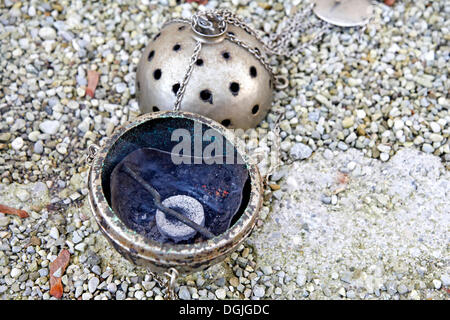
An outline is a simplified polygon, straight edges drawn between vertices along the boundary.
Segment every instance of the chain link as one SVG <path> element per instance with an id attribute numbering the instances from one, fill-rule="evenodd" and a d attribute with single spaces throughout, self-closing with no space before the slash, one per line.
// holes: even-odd
<path id="1" fill-rule="evenodd" d="M 296 14 L 288 20 L 287 26 L 277 33 L 270 36 L 270 42 L 266 43 L 261 36 L 238 16 L 234 13 L 226 9 L 207 10 L 198 15 L 194 15 L 193 19 L 179 18 L 175 18 L 168 21 L 163 24 L 163 28 L 170 24 L 177 23 L 181 23 L 188 24 L 194 27 L 199 23 L 199 15 L 212 19 L 219 19 L 220 25 L 226 23 L 242 29 L 257 39 L 268 53 L 278 55 L 295 55 L 301 52 L 308 46 L 317 42 L 322 38 L 323 34 L 329 30 L 330 25 L 321 21 L 313 23 L 306 18 L 312 15 L 312 9 L 314 5 L 310 5 L 303 10 L 298 10 Z M 245 49 L 257 59 L 270 74 L 275 83 L 275 87 L 282 89 L 287 85 L 286 81 L 279 82 L 264 54 L 257 48 L 253 48 L 243 41 L 239 39 L 232 33 L 227 33 L 226 39 Z M 190 78 L 202 47 L 202 43 L 198 40 L 183 80 L 177 93 L 173 110 L 178 112 Z M 292 34 L 296 32 L 306 34 L 308 30 L 317 30 L 309 39 L 293 49 L 291 49 L 291 42 Z"/>
<path id="2" fill-rule="evenodd" d="M 189 65 L 179 89 L 177 93 L 176 99 L 173 110 L 176 111 L 180 110 L 181 103 L 185 93 L 187 85 L 191 76 L 194 66 L 197 60 L 202 47 L 202 43 L 199 41 L 197 41 L 194 51 L 193 55 L 191 57 Z"/>
<path id="3" fill-rule="evenodd" d="M 264 67 L 272 76 L 273 79 L 273 70 L 269 63 L 266 59 L 257 48 L 253 48 L 248 45 L 244 42 L 240 40 L 234 35 L 230 33 L 228 33 L 226 39 L 232 42 L 245 49 L 253 55 L 254 55 L 256 59 L 260 61 L 260 62 Z"/>
<path id="4" fill-rule="evenodd" d="M 92 163 L 97 153 L 100 148 L 99 146 L 93 143 L 89 145 L 87 151 L 86 159 L 89 164 Z"/>
<path id="5" fill-rule="evenodd" d="M 213 11 L 208 11 L 208 14 L 215 14 L 223 18 L 228 23 L 244 30 L 262 43 L 264 48 L 268 53 L 285 56 L 290 55 L 295 55 L 301 52 L 308 46 L 317 42 L 322 38 L 323 34 L 329 30 L 330 26 L 329 24 L 319 20 L 312 22 L 307 18 L 313 15 L 312 11 L 314 4 L 311 4 L 302 10 L 298 10 L 296 14 L 291 18 L 288 19 L 287 26 L 277 33 L 272 34 L 269 38 L 270 40 L 268 43 L 253 29 L 238 16 L 232 12 L 226 9 L 220 9 Z M 318 30 L 309 40 L 290 50 L 292 34 L 296 32 L 306 34 L 308 30 Z"/>
<path id="6" fill-rule="evenodd" d="M 164 273 L 165 278 L 163 278 L 159 275 L 151 271 L 149 271 L 149 273 L 158 285 L 160 288 L 166 287 L 166 292 L 164 296 L 164 299 L 169 300 L 173 300 L 177 299 L 177 296 L 175 292 L 175 286 L 179 275 L 178 271 L 174 268 L 170 268 L 169 271 Z"/>
<path id="7" fill-rule="evenodd" d="M 287 24 L 280 32 L 272 34 L 270 37 L 269 51 L 274 54 L 287 56 L 288 55 L 297 55 L 307 47 L 317 42 L 322 38 L 323 34 L 329 30 L 330 26 L 331 25 L 321 20 L 311 20 L 310 17 L 313 16 L 313 5 L 311 5 L 302 10 L 298 10 L 293 17 L 287 20 Z M 309 39 L 292 49 L 290 50 L 292 35 L 296 33 L 303 35 L 308 35 Z M 315 31 L 314 33 L 310 33 L 311 30 Z"/>
<path id="8" fill-rule="evenodd" d="M 253 29 L 246 23 L 239 16 L 227 9 L 206 10 L 199 15 L 213 19 L 218 19 L 226 23 L 242 29 L 257 39 L 262 45 L 264 49 L 268 53 L 281 56 L 297 55 L 307 47 L 316 43 L 321 40 L 324 34 L 329 31 L 332 25 L 320 19 L 311 20 L 310 18 L 313 14 L 314 2 L 304 8 L 299 10 L 290 18 L 286 22 L 286 26 L 276 33 L 269 36 L 269 41 L 267 42 Z M 241 40 L 231 33 L 227 33 L 226 39 L 240 46 L 252 54 L 276 80 L 274 76 L 273 70 L 266 58 L 257 48 L 253 48 Z M 201 44 L 198 42 L 182 84 L 177 95 L 174 110 L 179 110 L 181 102 L 195 62 L 201 49 Z M 172 23 L 182 23 L 189 24 L 193 26 L 198 22 L 198 16 L 196 15 L 192 19 L 178 18 L 170 20 L 163 25 L 164 27 Z M 295 46 L 292 43 L 292 36 L 297 33 L 303 35 L 306 40 Z M 280 89 L 284 88 L 285 84 L 275 86 Z M 366 27 L 363 28 L 361 33 L 364 33 Z"/>
<path id="9" fill-rule="evenodd" d="M 175 292 L 175 286 L 179 275 L 178 271 L 174 268 L 170 268 L 169 271 L 164 273 L 167 279 L 167 294 L 166 298 L 169 300 L 173 300 L 177 299 L 177 296 Z"/>

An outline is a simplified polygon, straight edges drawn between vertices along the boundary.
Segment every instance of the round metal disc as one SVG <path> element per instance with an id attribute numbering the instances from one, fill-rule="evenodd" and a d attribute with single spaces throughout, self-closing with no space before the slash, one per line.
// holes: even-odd
<path id="1" fill-rule="evenodd" d="M 361 26 L 367 24 L 372 14 L 372 8 L 371 1 L 367 0 L 315 0 L 314 13 L 321 19 L 331 24 L 343 27 Z"/>

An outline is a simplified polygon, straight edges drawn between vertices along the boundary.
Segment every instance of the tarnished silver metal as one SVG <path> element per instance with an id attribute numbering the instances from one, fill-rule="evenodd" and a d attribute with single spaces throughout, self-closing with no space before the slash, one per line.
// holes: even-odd
<path id="1" fill-rule="evenodd" d="M 330 28 L 332 24 L 343 26 L 357 26 L 367 24 L 371 15 L 371 5 L 369 0 L 318 0 L 297 10 L 286 22 L 284 28 L 270 36 L 270 41 L 266 43 L 259 34 L 234 13 L 224 9 L 201 12 L 195 15 L 191 19 L 177 18 L 164 23 L 162 30 L 145 49 L 137 68 L 137 94 L 141 111 L 145 113 L 163 110 L 183 110 L 201 114 L 217 121 L 230 128 L 241 128 L 245 129 L 256 126 L 265 116 L 270 108 L 274 88 L 283 89 L 289 85 L 289 81 L 275 76 L 267 58 L 269 54 L 282 55 L 293 55 L 301 53 L 306 47 L 319 41 Z M 292 38 L 296 33 L 301 39 L 292 45 Z M 313 12 L 321 19 L 311 19 Z"/>
<path id="2" fill-rule="evenodd" d="M 314 13 L 321 19 L 331 24 L 343 27 L 363 26 L 367 24 L 372 16 L 373 10 L 372 5 L 370 0 L 316 0 L 315 2 Z"/>
<path id="3" fill-rule="evenodd" d="M 287 77 L 283 76 L 276 76 L 275 79 L 275 87 L 280 90 L 287 88 L 289 84 Z"/>
<path id="4" fill-rule="evenodd" d="M 210 15 L 206 16 L 198 15 L 194 15 L 192 18 L 191 27 L 194 33 L 194 38 L 198 41 L 211 44 L 216 43 L 222 42 L 225 38 L 227 29 L 227 25 L 224 19 L 217 15 Z"/>
<path id="5" fill-rule="evenodd" d="M 177 280 L 179 275 L 178 271 L 174 268 L 169 268 L 169 271 L 164 273 L 164 274 L 167 278 L 167 291 L 166 296 L 168 300 L 173 300 L 177 298 L 175 291 L 174 291 Z"/>
<path id="6" fill-rule="evenodd" d="M 166 291 L 164 297 L 165 300 L 173 300 L 177 299 L 177 296 L 175 292 L 175 286 L 179 275 L 178 271 L 174 268 L 169 268 L 168 271 L 163 274 L 165 278 L 164 278 L 160 275 L 154 272 L 150 271 L 149 272 L 153 279 L 158 285 L 160 288 L 166 287 Z"/>
<path id="7" fill-rule="evenodd" d="M 90 144 L 88 147 L 87 152 L 87 161 L 88 163 L 92 163 L 92 162 L 95 157 L 97 153 L 100 148 L 98 145 L 94 144 Z"/>
<path id="8" fill-rule="evenodd" d="M 266 115 L 271 106 L 273 91 L 275 84 L 273 73 L 268 61 L 264 43 L 232 16 L 222 11 L 213 13 L 209 11 L 195 16 L 191 19 L 175 19 L 164 24 L 162 30 L 148 45 L 144 51 L 137 68 L 137 90 L 140 109 L 144 113 L 158 111 L 177 110 L 193 112 L 215 120 L 229 128 L 250 128 L 256 126 Z"/>
<path id="9" fill-rule="evenodd" d="M 262 203 L 262 180 L 256 164 L 251 163 L 249 155 L 245 152 L 245 148 L 231 130 L 227 130 L 216 122 L 200 115 L 181 111 L 168 111 L 142 115 L 132 122 L 118 128 L 102 147 L 96 151 L 90 168 L 88 180 L 89 201 L 94 217 L 103 233 L 117 251 L 126 258 L 135 264 L 146 266 L 153 272 L 162 274 L 170 268 L 175 268 L 178 272 L 186 274 L 204 269 L 221 261 L 232 252 L 248 237 L 255 225 Z M 110 205 L 110 193 L 104 187 L 109 185 L 108 180 L 115 165 L 120 161 L 115 155 L 123 152 L 125 156 L 130 150 L 119 147 L 123 141 L 124 136 L 131 138 L 142 137 L 152 125 L 164 127 L 164 121 L 174 121 L 172 123 L 179 123 L 183 121 L 193 121 L 216 131 L 232 144 L 247 168 L 250 181 L 246 204 L 239 217 L 229 229 L 213 238 L 192 244 L 179 244 L 161 243 L 148 238 L 127 227 L 118 214 L 114 212 Z M 153 139 L 145 139 L 146 143 L 152 143 Z"/>
<path id="10" fill-rule="evenodd" d="M 202 42 L 198 41 L 197 42 L 194 51 L 194 52 L 191 58 L 183 79 L 176 95 L 176 98 L 173 110 L 178 111 L 180 108 L 181 103 L 185 93 L 187 85 L 191 76 L 194 66 L 198 59 L 198 56 L 202 47 Z"/>
<path id="11" fill-rule="evenodd" d="M 215 12 L 223 17 L 227 23 L 241 28 L 261 42 L 266 52 L 270 54 L 285 56 L 300 54 L 306 47 L 319 41 L 324 33 L 329 29 L 330 25 L 321 20 L 315 21 L 311 21 L 312 9 L 315 4 L 305 5 L 302 9 L 298 9 L 293 16 L 288 18 L 284 27 L 278 32 L 270 35 L 270 41 L 265 42 L 259 34 L 235 14 L 225 9 L 216 10 Z M 298 34 L 303 38 L 307 38 L 303 41 L 294 46 L 291 43 L 293 35 Z"/>

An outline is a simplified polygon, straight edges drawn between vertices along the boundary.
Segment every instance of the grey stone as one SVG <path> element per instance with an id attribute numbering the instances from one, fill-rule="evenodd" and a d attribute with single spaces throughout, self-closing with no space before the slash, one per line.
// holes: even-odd
<path id="1" fill-rule="evenodd" d="M 191 300 L 191 295 L 189 291 L 188 287 L 184 286 L 181 286 L 179 290 L 178 295 L 181 300 Z"/>
<path id="2" fill-rule="evenodd" d="M 443 274 L 440 279 L 442 282 L 442 283 L 445 287 L 449 287 L 450 285 L 450 278 L 449 274 Z"/>
<path id="3" fill-rule="evenodd" d="M 265 293 L 265 288 L 263 286 L 257 285 L 256 285 L 253 290 L 253 292 L 254 296 L 260 298 L 264 297 Z"/>
<path id="4" fill-rule="evenodd" d="M 261 267 L 262 272 L 266 275 L 271 275 L 273 271 L 271 266 L 268 265 L 266 266 Z"/>
<path id="5" fill-rule="evenodd" d="M 113 282 L 112 282 L 107 285 L 107 289 L 110 293 L 114 294 L 117 290 L 117 285 Z"/>
<path id="6" fill-rule="evenodd" d="M 91 293 L 95 292 L 100 282 L 98 278 L 97 277 L 93 277 L 89 280 L 88 284 L 88 288 L 90 293 Z"/>
<path id="7" fill-rule="evenodd" d="M 215 294 L 218 299 L 222 300 L 226 298 L 226 293 L 225 289 L 221 288 L 220 288 L 215 291 Z"/>
<path id="8" fill-rule="evenodd" d="M 301 160 L 306 159 L 310 157 L 312 153 L 312 149 L 308 146 L 302 143 L 297 143 L 291 148 L 290 153 L 291 157 L 295 160 Z"/>
<path id="9" fill-rule="evenodd" d="M 56 120 L 45 120 L 47 121 L 43 121 L 39 126 L 40 130 L 45 133 L 52 135 L 57 133 L 59 129 L 60 125 L 60 122 Z"/>
<path id="10" fill-rule="evenodd" d="M 44 40 L 54 40 L 56 37 L 56 32 L 53 28 L 49 27 L 44 27 L 39 30 L 39 36 Z"/>

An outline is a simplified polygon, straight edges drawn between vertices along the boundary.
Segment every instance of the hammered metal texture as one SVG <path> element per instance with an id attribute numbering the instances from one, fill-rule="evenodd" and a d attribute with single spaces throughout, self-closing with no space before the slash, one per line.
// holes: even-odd
<path id="1" fill-rule="evenodd" d="M 96 154 L 91 165 L 88 181 L 89 193 L 89 202 L 94 216 L 101 230 L 116 250 L 123 256 L 135 264 L 146 266 L 152 271 L 163 273 L 173 266 L 181 273 L 186 274 L 204 269 L 221 261 L 238 247 L 252 231 L 262 204 L 262 181 L 257 166 L 252 164 L 242 145 L 230 130 L 226 130 L 216 122 L 196 114 L 185 112 L 162 112 L 143 115 L 131 123 L 117 129 L 108 141 Z M 124 223 L 112 209 L 108 203 L 109 193 L 104 184 L 105 177 L 109 175 L 114 163 L 108 162 L 108 155 L 112 152 L 118 152 L 121 137 L 126 134 L 136 132 L 139 127 L 145 127 L 150 122 L 168 118 L 173 119 L 186 119 L 198 122 L 217 131 L 234 146 L 248 168 L 250 180 L 250 187 L 249 198 L 245 209 L 237 221 L 225 232 L 209 240 L 192 244 L 163 244 L 149 239 L 127 227 Z M 136 134 L 136 139 L 142 139 L 142 134 Z"/>
<path id="2" fill-rule="evenodd" d="M 249 51 L 226 39 L 218 44 L 203 44 L 198 61 L 195 65 L 179 110 L 196 113 L 215 120 L 228 128 L 241 128 L 245 129 L 255 127 L 266 115 L 271 106 L 273 90 L 272 76 L 256 58 Z M 148 45 L 144 51 L 137 68 L 137 84 L 139 105 L 142 113 L 173 110 L 177 91 L 184 77 L 196 44 L 191 26 L 183 23 L 173 23 L 166 26 Z M 227 32 L 232 32 L 240 40 L 252 48 L 256 48 L 264 54 L 262 43 L 244 30 L 229 24 Z"/>

